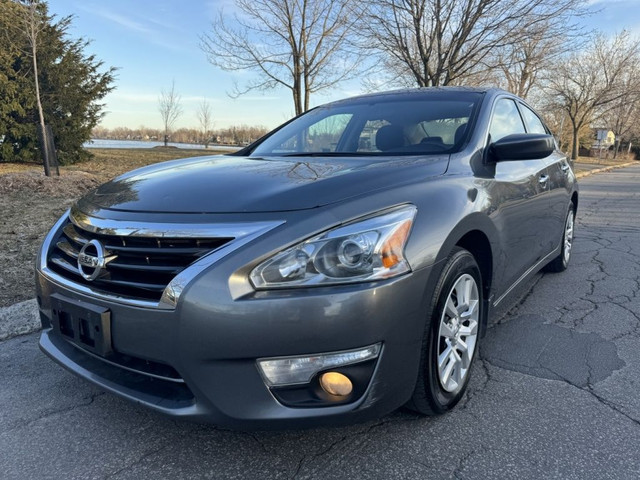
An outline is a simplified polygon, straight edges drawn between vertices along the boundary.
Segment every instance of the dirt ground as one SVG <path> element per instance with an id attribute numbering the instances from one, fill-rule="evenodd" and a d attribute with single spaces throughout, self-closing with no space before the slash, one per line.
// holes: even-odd
<path id="1" fill-rule="evenodd" d="M 120 174 L 138 167 L 166 160 L 218 153 L 211 150 L 204 151 L 168 148 L 164 149 L 92 149 L 95 158 L 88 162 L 61 168 L 61 176 L 46 178 L 42 172 L 42 167 L 38 165 L 10 164 L 0 163 L 0 308 L 34 297 L 34 261 L 41 242 L 49 229 L 66 209 L 70 207 L 73 201 L 91 189 Z"/>

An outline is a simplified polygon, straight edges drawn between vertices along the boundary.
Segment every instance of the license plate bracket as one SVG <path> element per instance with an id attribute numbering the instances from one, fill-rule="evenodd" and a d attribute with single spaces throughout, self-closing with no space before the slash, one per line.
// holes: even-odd
<path id="1" fill-rule="evenodd" d="M 53 329 L 66 339 L 86 350 L 101 356 L 106 356 L 112 353 L 111 324 L 111 311 L 107 308 L 90 304 L 85 302 L 65 297 L 54 293 L 51 298 Z"/>

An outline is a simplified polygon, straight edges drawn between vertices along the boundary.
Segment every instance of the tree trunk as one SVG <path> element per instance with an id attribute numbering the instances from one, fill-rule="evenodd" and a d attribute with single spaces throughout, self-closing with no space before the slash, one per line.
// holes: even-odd
<path id="1" fill-rule="evenodd" d="M 308 77 L 305 73 L 304 80 L 304 90 L 305 88 L 304 95 L 304 112 L 308 111 L 310 102 L 309 81 Z"/>
<path id="2" fill-rule="evenodd" d="M 55 143 L 55 137 L 52 130 L 51 125 L 46 125 L 47 141 L 47 153 L 49 160 L 49 166 L 55 168 L 55 175 L 60 177 L 59 165 Z"/>
<path id="3" fill-rule="evenodd" d="M 302 90 L 302 86 L 300 80 L 295 78 L 292 91 L 294 103 L 295 111 L 295 115 L 298 116 L 304 112 L 303 107 Z"/>
<path id="4" fill-rule="evenodd" d="M 577 127 L 574 123 L 572 128 L 573 130 L 572 148 L 571 159 L 575 161 L 576 160 L 578 159 L 579 147 L 579 127 Z"/>
<path id="5" fill-rule="evenodd" d="M 48 149 L 48 138 L 40 96 L 38 72 L 36 49 L 36 43 L 34 38 L 31 45 L 32 47 L 32 53 L 35 83 L 36 96 L 40 126 L 42 134 L 42 141 L 40 147 L 43 159 L 44 172 L 47 177 L 51 176 Z"/>

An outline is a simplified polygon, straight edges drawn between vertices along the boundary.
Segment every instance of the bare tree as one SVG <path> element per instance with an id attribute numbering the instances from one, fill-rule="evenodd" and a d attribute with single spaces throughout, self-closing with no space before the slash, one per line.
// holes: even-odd
<path id="1" fill-rule="evenodd" d="M 209 33 L 201 36 L 201 47 L 212 64 L 227 71 L 251 70 L 257 73 L 257 77 L 242 87 L 237 86 L 231 96 L 238 96 L 253 90 L 265 90 L 280 86 L 289 89 L 292 93 L 296 115 L 308 110 L 311 94 L 327 89 L 352 76 L 359 65 L 359 52 L 351 47 L 348 40 L 353 27 L 359 20 L 355 2 L 347 0 L 234 0 L 238 12 L 232 16 L 232 22 L 221 10 Z"/>
<path id="2" fill-rule="evenodd" d="M 164 146 L 167 147 L 170 132 L 177 118 L 182 114 L 181 97 L 175 90 L 175 81 L 172 81 L 171 87 L 169 91 L 162 90 L 158 100 L 160 113 L 162 118 L 164 131 Z"/>
<path id="3" fill-rule="evenodd" d="M 528 34 L 496 50 L 495 54 L 491 56 L 486 66 L 490 69 L 496 65 L 502 77 L 495 79 L 494 83 L 519 96 L 526 99 L 540 83 L 559 57 L 577 51 L 583 44 L 578 37 L 582 30 L 576 26 L 569 24 L 558 24 L 555 19 L 535 25 Z"/>
<path id="4" fill-rule="evenodd" d="M 601 122 L 605 127 L 613 131 L 615 135 L 614 159 L 617 157 L 622 141 L 630 141 L 633 136 L 639 131 L 638 124 L 640 117 L 640 65 L 636 64 L 629 64 L 622 85 L 623 95 L 613 104 L 611 109 L 603 115 Z"/>
<path id="5" fill-rule="evenodd" d="M 380 54 L 384 68 L 390 72 L 394 79 L 407 79 L 413 84 L 421 87 L 468 83 L 474 83 L 474 77 L 479 77 L 481 82 L 492 69 L 496 51 L 511 45 L 543 25 L 560 25 L 566 23 L 572 14 L 578 12 L 585 0 L 364 0 L 369 20 L 364 26 L 367 38 L 365 42 Z"/>
<path id="6" fill-rule="evenodd" d="M 40 149 L 42 153 L 44 170 L 46 177 L 51 175 L 50 167 L 51 161 L 49 157 L 50 150 L 49 145 L 53 145 L 53 139 L 49 139 L 41 100 L 37 54 L 40 34 L 47 24 L 43 17 L 41 3 L 37 0 L 19 0 L 17 3 L 22 7 L 19 11 L 19 24 L 16 26 L 27 41 L 30 48 L 30 55 L 32 59 L 33 73 L 35 84 L 36 101 L 39 118 L 39 127 L 41 132 L 40 139 Z"/>
<path id="7" fill-rule="evenodd" d="M 640 40 L 631 38 L 627 31 L 622 33 L 609 40 L 602 35 L 595 36 L 589 47 L 579 54 L 573 54 L 558 61 L 553 71 L 546 82 L 546 88 L 554 100 L 566 113 L 572 127 L 572 139 L 571 158 L 578 159 L 579 132 L 584 126 L 601 119 L 615 108 L 623 98 L 638 91 L 640 78 L 629 75 L 629 69 L 640 63 Z"/>
<path id="8" fill-rule="evenodd" d="M 204 148 L 208 148 L 210 142 L 211 136 L 211 130 L 213 122 L 213 118 L 211 106 L 207 100 L 203 98 L 198 107 L 197 114 L 198 120 L 202 131 Z"/>

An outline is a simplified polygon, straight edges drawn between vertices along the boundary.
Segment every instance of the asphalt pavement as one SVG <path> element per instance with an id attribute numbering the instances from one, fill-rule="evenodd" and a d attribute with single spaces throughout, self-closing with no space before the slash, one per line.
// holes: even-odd
<path id="1" fill-rule="evenodd" d="M 206 425 L 177 422 L 107 394 L 68 373 L 47 359 L 37 348 L 38 333 L 20 336 L 0 342 L 0 475 L 3 479 L 76 478 L 124 479 L 159 478 L 293 478 L 352 479 L 371 478 L 542 479 L 640 479 L 640 201 L 640 165 L 586 177 L 582 181 L 574 251 L 569 270 L 559 274 L 539 274 L 516 292 L 495 316 L 481 347 L 481 358 L 475 367 L 468 392 L 453 413 L 429 419 L 401 410 L 378 420 L 348 427 L 279 432 L 233 432 Z"/>

